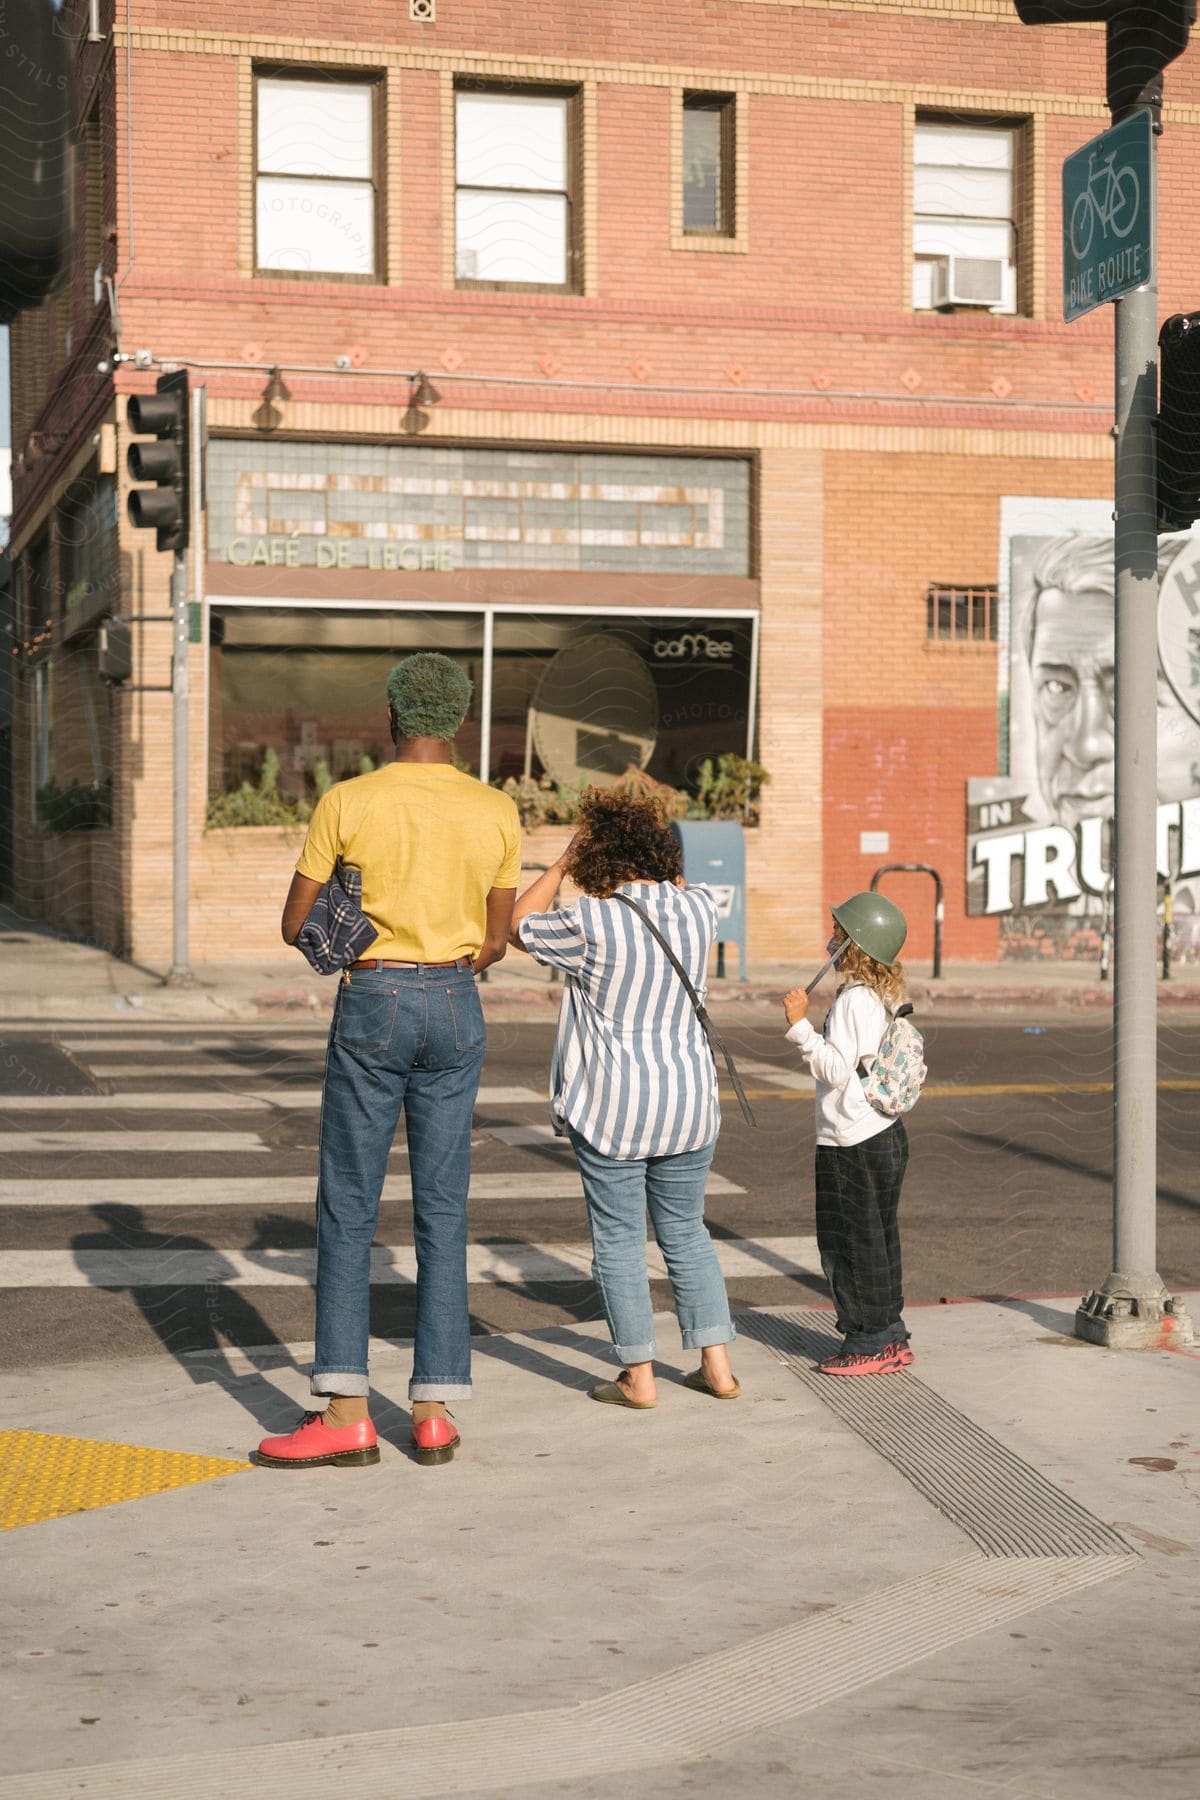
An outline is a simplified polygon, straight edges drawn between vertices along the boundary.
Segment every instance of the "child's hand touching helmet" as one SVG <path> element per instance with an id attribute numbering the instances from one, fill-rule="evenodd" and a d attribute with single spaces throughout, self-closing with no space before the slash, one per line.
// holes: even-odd
<path id="1" fill-rule="evenodd" d="M 791 990 L 785 995 L 783 1004 L 789 1026 L 793 1026 L 807 1017 L 809 1006 L 808 995 L 803 987 L 798 987 Z"/>

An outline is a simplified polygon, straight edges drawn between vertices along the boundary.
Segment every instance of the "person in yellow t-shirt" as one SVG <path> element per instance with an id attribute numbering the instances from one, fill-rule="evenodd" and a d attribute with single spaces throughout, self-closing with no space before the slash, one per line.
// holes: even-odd
<path id="1" fill-rule="evenodd" d="M 333 786 L 316 805 L 284 910 L 282 936 L 293 944 L 338 859 L 362 873 L 362 910 L 378 933 L 366 956 L 342 973 L 330 1031 L 319 1134 L 316 1331 L 311 1391 L 328 1399 L 326 1412 L 310 1414 L 291 1436 L 263 1440 L 258 1460 L 272 1467 L 378 1462 L 377 1437 L 367 1408 L 370 1254 L 389 1156 L 402 1109 L 405 1115 L 412 1189 L 417 1285 L 413 1374 L 409 1389 L 417 1459 L 426 1463 L 450 1461 L 460 1437 L 445 1402 L 471 1396 L 466 1250 L 472 1114 L 484 1056 L 486 1030 L 474 976 L 505 954 L 520 869 L 520 827 L 513 800 L 454 768 L 451 744 L 470 703 L 472 685 L 464 672 L 446 656 L 421 652 L 397 664 L 388 679 L 389 723 L 397 757 L 383 769 Z"/>

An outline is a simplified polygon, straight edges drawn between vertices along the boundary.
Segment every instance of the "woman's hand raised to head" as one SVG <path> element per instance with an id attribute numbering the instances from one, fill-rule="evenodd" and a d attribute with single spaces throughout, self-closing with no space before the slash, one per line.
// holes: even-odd
<path id="1" fill-rule="evenodd" d="M 578 826 L 566 847 L 556 860 L 554 867 L 564 872 L 569 860 L 584 836 L 584 826 Z"/>
<path id="2" fill-rule="evenodd" d="M 791 990 L 785 995 L 783 1004 L 789 1027 L 807 1018 L 809 1007 L 809 998 L 804 988 L 798 987 Z"/>

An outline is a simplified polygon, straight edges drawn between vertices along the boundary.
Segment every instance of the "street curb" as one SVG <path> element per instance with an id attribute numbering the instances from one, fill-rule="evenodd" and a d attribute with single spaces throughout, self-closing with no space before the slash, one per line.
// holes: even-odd
<path id="1" fill-rule="evenodd" d="M 325 1023 L 336 998 L 336 983 L 321 988 L 280 986 L 242 992 L 224 986 L 169 988 L 148 971 L 144 988 L 122 992 L 9 993 L 0 998 L 0 1024 L 72 1021 L 79 1024 L 104 1021 L 212 1024 L 311 1021 Z M 1015 979 L 1002 985 L 952 978 L 934 983 L 929 977 L 909 979 L 909 996 L 918 1014 L 961 1011 L 1047 1011 L 1110 1012 L 1114 1003 L 1111 984 L 1054 982 L 1045 985 Z M 488 1016 L 513 1022 L 554 1018 L 563 990 L 561 984 L 506 982 L 482 984 L 479 995 Z M 777 983 L 711 981 L 707 999 L 712 1010 L 731 1011 L 742 1006 L 758 1011 L 779 1005 L 788 977 L 782 975 Z M 1157 1006 L 1173 1013 L 1200 1008 L 1200 984 L 1190 981 L 1157 982 Z M 835 997 L 833 984 L 825 984 L 812 995 L 815 1008 L 826 1009 Z"/>

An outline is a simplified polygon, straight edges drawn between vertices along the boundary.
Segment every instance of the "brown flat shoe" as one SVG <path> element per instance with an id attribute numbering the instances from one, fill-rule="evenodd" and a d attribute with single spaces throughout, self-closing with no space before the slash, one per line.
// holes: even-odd
<path id="1" fill-rule="evenodd" d="M 711 1386 L 704 1374 L 702 1368 L 683 1376 L 683 1385 L 694 1391 L 704 1393 L 720 1400 L 734 1400 L 740 1398 L 742 1391 L 739 1383 L 735 1380 L 732 1389 L 719 1390 Z"/>
<path id="2" fill-rule="evenodd" d="M 590 1389 L 590 1397 L 598 1402 L 615 1405 L 637 1410 L 649 1410 L 657 1407 L 657 1401 L 640 1401 L 632 1398 L 619 1382 L 610 1382 L 604 1381 L 597 1384 Z"/>

